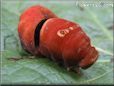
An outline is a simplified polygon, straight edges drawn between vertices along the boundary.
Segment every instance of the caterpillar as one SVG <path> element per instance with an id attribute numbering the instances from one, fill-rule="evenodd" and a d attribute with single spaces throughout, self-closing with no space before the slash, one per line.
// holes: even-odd
<path id="1" fill-rule="evenodd" d="M 91 41 L 90 39 L 83 30 L 79 24 L 72 22 L 68 20 L 57 17 L 54 13 L 49 10 L 49 9 L 39 5 L 37 5 L 29 8 L 25 11 L 24 11 L 20 17 L 20 20 L 18 26 L 18 32 L 20 40 L 21 43 L 23 48 L 28 52 L 34 55 L 38 55 L 36 56 L 42 55 L 50 59 L 59 64 L 62 64 L 68 70 L 74 70 L 78 68 L 86 69 L 90 67 L 91 65 L 95 63 L 99 55 L 98 51 L 91 45 Z"/>

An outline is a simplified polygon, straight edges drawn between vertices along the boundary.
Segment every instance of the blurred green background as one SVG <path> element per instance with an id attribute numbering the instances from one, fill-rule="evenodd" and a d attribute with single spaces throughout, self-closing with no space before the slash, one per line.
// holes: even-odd
<path id="1" fill-rule="evenodd" d="M 1 83 L 4 84 L 114 84 L 113 79 L 113 65 L 112 61 L 113 57 L 113 32 L 114 28 L 113 21 L 113 10 L 112 3 L 113 0 L 96 1 L 96 0 L 91 1 L 89 0 L 83 1 L 85 0 L 78 1 L 72 0 L 74 1 L 69 1 L 65 0 L 61 1 L 60 0 L 56 1 L 52 0 L 42 0 L 44 1 L 36 0 L 2 0 L 1 3 L 1 53 Z M 79 75 L 73 72 L 69 72 L 64 68 L 60 67 L 55 63 L 46 58 L 30 59 L 26 57 L 34 57 L 27 54 L 21 48 L 20 42 L 18 36 L 17 30 L 19 19 L 19 17 L 24 10 L 31 6 L 35 5 L 39 4 L 44 6 L 50 9 L 56 14 L 60 17 L 71 21 L 76 22 L 81 25 L 83 29 L 91 39 L 92 44 L 96 47 L 100 54 L 99 58 L 95 64 L 88 69 L 86 70 L 81 70 L 83 74 Z M 9 59 L 10 58 L 14 57 L 12 58 L 18 58 L 23 57 L 23 59 L 16 61 Z"/>

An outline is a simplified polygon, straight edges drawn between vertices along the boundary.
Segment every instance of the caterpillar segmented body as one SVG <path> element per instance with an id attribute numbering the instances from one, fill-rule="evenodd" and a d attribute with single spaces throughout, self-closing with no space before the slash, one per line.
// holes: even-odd
<path id="1" fill-rule="evenodd" d="M 18 29 L 18 31 L 21 43 L 23 46 L 23 48 L 29 52 L 34 55 L 40 55 L 40 54 L 51 59 L 56 62 L 60 64 L 62 64 L 68 69 L 82 68 L 85 69 L 89 67 L 97 60 L 98 56 L 98 52 L 91 44 L 91 43 L 90 39 L 82 29 L 80 25 L 76 23 L 71 22 L 67 20 L 59 18 L 53 13 L 48 9 L 44 7 L 37 5 L 39 6 L 34 6 L 30 8 L 21 15 L 19 24 Z"/>

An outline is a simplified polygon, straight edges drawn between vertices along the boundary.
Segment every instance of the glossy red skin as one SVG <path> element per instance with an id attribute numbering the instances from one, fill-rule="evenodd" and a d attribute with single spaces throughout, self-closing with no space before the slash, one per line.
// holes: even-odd
<path id="1" fill-rule="evenodd" d="M 66 68 L 73 68 L 73 69 L 81 67 L 81 68 L 85 69 L 89 67 L 97 60 L 98 56 L 98 52 L 95 48 L 91 46 L 90 40 L 89 38 L 78 24 L 62 19 L 58 18 L 51 18 L 46 21 L 43 26 L 40 33 L 40 41 L 39 50 L 41 53 L 43 55 L 50 58 L 58 63 L 61 62 L 65 65 Z M 67 29 L 67 31 L 69 27 L 73 27 L 73 30 L 68 31 L 68 33 L 63 36 L 65 37 L 61 37 L 61 35 L 58 35 L 58 31 L 64 30 L 63 31 Z"/>
<path id="2" fill-rule="evenodd" d="M 58 63 L 63 63 L 66 68 L 73 68 L 73 69 L 81 67 L 81 68 L 85 69 L 89 67 L 97 60 L 98 56 L 98 51 L 92 46 L 89 38 L 78 24 L 71 22 L 67 20 L 61 19 L 59 18 L 48 9 L 39 5 L 31 7 L 22 13 L 18 27 L 18 31 L 21 43 L 24 49 L 34 55 L 39 55 L 39 53 L 45 56 L 50 58 Z M 39 47 L 35 47 L 34 38 L 34 34 L 36 27 L 42 19 L 48 19 L 44 24 L 41 29 L 40 36 L 40 40 Z M 62 31 L 61 30 L 65 31 L 62 35 L 62 37 L 60 33 L 58 36 L 58 31 Z M 68 29 L 69 27 L 73 27 L 73 31 L 72 28 Z M 68 32 L 67 33 L 67 34 L 64 33 Z"/>
<path id="3" fill-rule="evenodd" d="M 20 17 L 20 20 L 18 26 L 18 31 L 21 43 L 24 49 L 29 52 L 33 54 L 34 55 L 39 54 L 39 50 L 38 52 L 37 48 L 35 48 L 34 41 L 34 34 L 36 27 L 39 23 L 41 20 L 46 19 L 52 18 L 54 17 L 58 17 L 48 9 L 42 6 L 38 5 L 35 6 L 33 6 L 29 8 L 22 13 Z"/>

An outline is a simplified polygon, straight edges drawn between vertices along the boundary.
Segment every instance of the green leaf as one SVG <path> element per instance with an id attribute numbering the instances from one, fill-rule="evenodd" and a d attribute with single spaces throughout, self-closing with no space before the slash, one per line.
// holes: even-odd
<path id="1" fill-rule="evenodd" d="M 23 1 L 17 0 L 19 1 L 7 0 L 2 0 L 1 7 L 1 41 L 1 48 L 2 50 L 0 51 L 1 57 L 1 83 L 4 84 L 68 84 L 114 84 L 113 79 L 113 73 L 114 73 L 113 69 L 113 65 L 112 61 L 113 57 L 113 41 L 112 43 L 113 33 L 112 35 L 113 30 L 109 28 L 108 30 L 109 26 L 113 26 L 113 8 L 109 6 L 100 8 L 92 7 L 81 7 L 77 5 L 76 6 L 76 1 L 52 1 L 46 1 L 48 2 L 42 1 Z M 94 45 L 99 52 L 99 57 L 96 63 L 86 70 L 81 70 L 82 74 L 80 75 L 74 72 L 70 71 L 71 72 L 68 71 L 63 67 L 58 66 L 57 64 L 47 58 L 37 57 L 31 56 L 27 53 L 21 49 L 20 41 L 19 40 L 17 30 L 19 19 L 20 14 L 26 9 L 31 6 L 35 5 L 37 4 L 41 4 L 50 9 L 60 17 L 71 21 L 79 23 L 80 25 L 87 34 L 91 39 L 92 44 Z M 81 1 L 78 3 L 82 3 Z"/>

